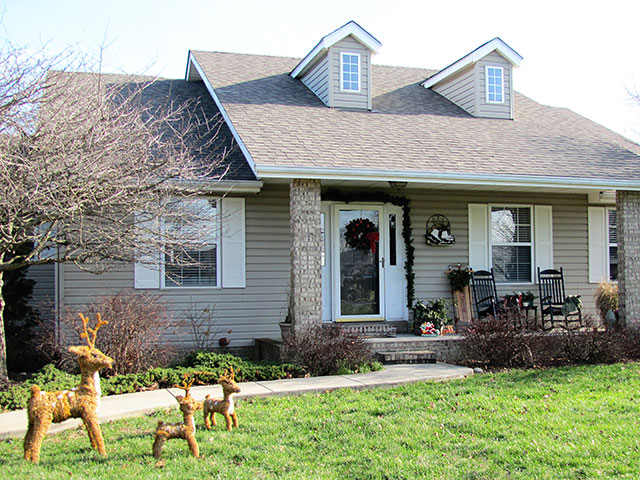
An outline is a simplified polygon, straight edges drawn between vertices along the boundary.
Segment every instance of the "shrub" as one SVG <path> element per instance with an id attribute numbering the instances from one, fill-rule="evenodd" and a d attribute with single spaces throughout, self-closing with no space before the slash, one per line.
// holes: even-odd
<path id="1" fill-rule="evenodd" d="M 487 366 L 500 368 L 509 367 L 533 367 L 534 361 L 532 344 L 535 340 L 531 335 L 527 335 L 525 330 L 517 326 L 519 323 L 515 313 L 508 312 L 494 317 L 490 317 L 473 323 L 469 328 L 461 344 L 461 352 L 466 361 L 472 364 L 482 364 Z"/>
<path id="2" fill-rule="evenodd" d="M 135 293 L 123 290 L 117 294 L 101 297 L 85 307 L 81 311 L 93 319 L 99 313 L 109 324 L 101 329 L 97 337 L 96 347 L 114 359 L 113 374 L 135 373 L 166 364 L 172 353 L 169 347 L 159 341 L 160 333 L 172 325 L 165 307 L 160 301 L 160 297 L 149 293 Z M 65 344 L 56 338 L 57 347 L 46 346 L 54 349 L 54 359 L 61 366 L 67 368 L 75 365 L 75 358 L 70 359 Z M 61 318 L 61 330 L 81 332 L 82 326 L 78 319 L 78 311 L 67 311 Z"/>
<path id="3" fill-rule="evenodd" d="M 294 363 L 308 367 L 313 375 L 330 375 L 347 370 L 354 372 L 361 364 L 370 362 L 372 356 L 370 347 L 362 338 L 343 329 L 338 326 L 325 327 L 321 326 L 312 326 L 303 331 L 292 334 L 285 339 L 282 352 L 283 357 Z"/>
<path id="4" fill-rule="evenodd" d="M 625 333 L 622 331 L 598 328 L 587 318 L 586 323 L 589 328 L 578 331 L 574 330 L 562 330 L 559 334 L 561 341 L 561 354 L 566 358 L 569 363 L 582 364 L 612 363 L 624 360 L 626 356 L 625 347 Z"/>

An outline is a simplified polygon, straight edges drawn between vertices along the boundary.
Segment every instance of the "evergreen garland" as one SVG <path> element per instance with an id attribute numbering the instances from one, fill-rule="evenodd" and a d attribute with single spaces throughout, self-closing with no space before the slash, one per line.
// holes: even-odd
<path id="1" fill-rule="evenodd" d="M 403 224 L 402 233 L 405 244 L 405 276 L 407 280 L 407 305 L 410 310 L 413 306 L 415 291 L 415 276 L 414 269 L 415 249 L 413 245 L 409 200 L 405 197 L 398 197 L 382 192 L 345 192 L 337 190 L 328 190 L 322 194 L 322 200 L 331 201 L 337 201 L 347 203 L 369 202 L 376 203 L 389 203 L 401 207 L 403 211 Z"/>

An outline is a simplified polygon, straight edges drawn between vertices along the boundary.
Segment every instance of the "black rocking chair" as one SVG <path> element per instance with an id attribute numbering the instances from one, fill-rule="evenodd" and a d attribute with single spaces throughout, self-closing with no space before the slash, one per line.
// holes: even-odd
<path id="1" fill-rule="evenodd" d="M 473 271 L 471 280 L 473 291 L 475 305 L 478 319 L 482 318 L 489 315 L 495 317 L 499 310 L 498 297 L 494 279 L 493 268 L 489 271 L 483 270 Z"/>
<path id="2" fill-rule="evenodd" d="M 558 270 L 552 269 L 548 269 L 541 271 L 539 266 L 537 269 L 540 299 L 541 321 L 543 330 L 550 330 L 557 324 L 562 327 L 567 329 L 582 326 L 582 313 L 579 305 L 574 306 L 575 310 L 571 311 L 563 310 L 563 306 L 568 303 L 568 299 L 566 295 L 565 290 L 563 271 L 562 267 Z M 550 326 L 545 328 L 545 316 L 549 316 Z"/>

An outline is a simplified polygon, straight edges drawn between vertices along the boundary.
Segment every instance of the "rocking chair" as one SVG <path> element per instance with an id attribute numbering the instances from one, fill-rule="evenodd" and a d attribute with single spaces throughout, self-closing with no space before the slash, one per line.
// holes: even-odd
<path id="1" fill-rule="evenodd" d="M 539 266 L 537 269 L 540 299 L 541 321 L 543 330 L 550 330 L 557 324 L 564 328 L 575 328 L 582 325 L 582 315 L 580 305 L 574 305 L 575 310 L 571 311 L 567 311 L 567 305 L 570 304 L 570 297 L 566 296 L 563 271 L 562 267 L 558 270 L 552 269 L 548 269 L 541 271 Z M 545 329 L 545 317 L 549 317 L 550 326 Z"/>
<path id="2" fill-rule="evenodd" d="M 494 278 L 493 269 L 489 271 L 483 270 L 473 271 L 471 280 L 473 291 L 475 305 L 478 319 L 482 318 L 489 315 L 496 317 L 499 310 L 499 302 Z"/>

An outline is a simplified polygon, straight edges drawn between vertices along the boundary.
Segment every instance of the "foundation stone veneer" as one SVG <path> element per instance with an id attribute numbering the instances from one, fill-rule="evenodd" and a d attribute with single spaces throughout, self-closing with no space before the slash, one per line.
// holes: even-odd
<path id="1" fill-rule="evenodd" d="M 322 294 L 321 263 L 322 245 L 320 220 L 321 216 L 321 189 L 319 180 L 292 179 L 290 183 L 290 222 L 291 244 L 291 266 L 290 311 L 291 327 L 295 333 L 315 324 L 322 324 Z"/>
<path id="2" fill-rule="evenodd" d="M 640 326 L 640 191 L 617 191 L 616 195 L 618 250 L 618 281 L 621 319 L 628 325 Z"/>

